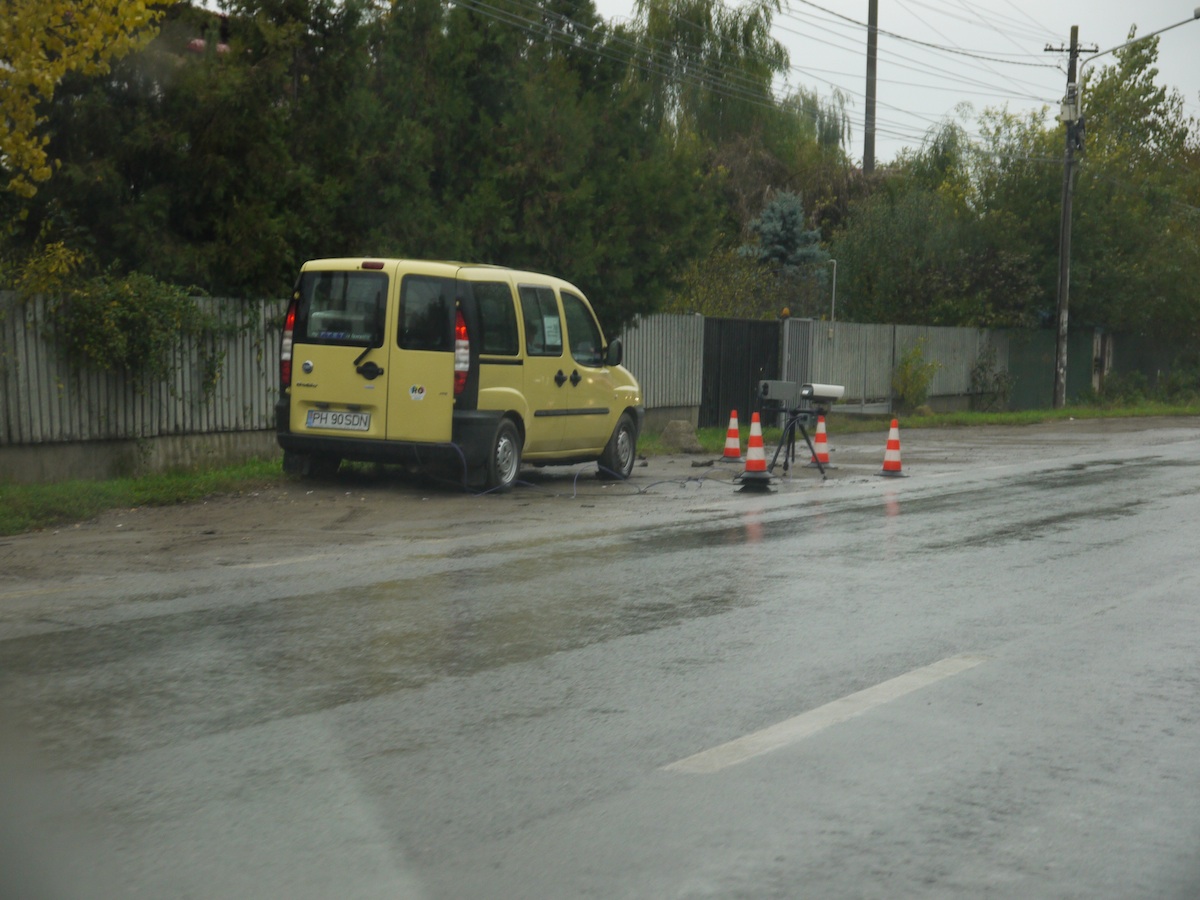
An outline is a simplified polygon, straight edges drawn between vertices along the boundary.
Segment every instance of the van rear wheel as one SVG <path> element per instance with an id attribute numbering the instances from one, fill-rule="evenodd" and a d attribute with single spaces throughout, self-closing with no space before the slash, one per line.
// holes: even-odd
<path id="1" fill-rule="evenodd" d="M 631 475 L 636 458 L 636 434 L 632 418 L 628 413 L 623 413 L 605 449 L 598 462 L 600 467 L 598 474 L 602 478 L 625 480 Z"/>
<path id="2" fill-rule="evenodd" d="M 511 488 L 516 481 L 520 471 L 522 444 L 518 429 L 512 421 L 506 418 L 501 420 L 494 435 L 487 463 L 486 485 L 489 490 L 505 491 Z"/>
<path id="3" fill-rule="evenodd" d="M 336 474 L 341 462 L 340 458 L 335 456 L 307 454 L 284 450 L 282 467 L 285 474 L 306 478 L 329 478 Z"/>

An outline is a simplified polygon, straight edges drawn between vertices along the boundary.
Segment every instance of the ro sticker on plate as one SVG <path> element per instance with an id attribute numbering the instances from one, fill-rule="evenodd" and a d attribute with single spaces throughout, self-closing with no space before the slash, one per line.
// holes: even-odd
<path id="1" fill-rule="evenodd" d="M 426 390 L 424 386 L 420 385 L 412 385 L 409 389 L 409 395 L 411 400 L 418 401 L 425 399 Z"/>

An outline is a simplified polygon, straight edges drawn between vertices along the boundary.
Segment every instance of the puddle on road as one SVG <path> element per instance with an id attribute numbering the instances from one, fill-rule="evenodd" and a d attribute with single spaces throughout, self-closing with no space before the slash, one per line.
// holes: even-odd
<path id="1" fill-rule="evenodd" d="M 720 578 L 706 578 L 703 591 L 673 601 L 668 587 L 686 573 L 674 566 L 635 592 L 607 575 L 620 561 L 583 573 L 523 561 L 482 570 L 399 580 L 254 604 L 140 619 L 120 624 L 37 635 L 3 642 L 0 688 L 20 700 L 21 714 L 53 760 L 62 765 L 82 765 L 125 754 L 420 687 L 439 679 L 469 675 L 725 612 L 745 604 L 740 592 Z"/>

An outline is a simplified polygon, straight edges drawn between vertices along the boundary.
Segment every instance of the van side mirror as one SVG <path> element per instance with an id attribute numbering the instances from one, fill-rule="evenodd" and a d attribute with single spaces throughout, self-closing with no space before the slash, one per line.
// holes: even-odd
<path id="1" fill-rule="evenodd" d="M 611 366 L 619 366 L 623 360 L 623 346 L 620 339 L 616 338 L 611 341 L 607 347 L 606 360 L 606 365 Z"/>

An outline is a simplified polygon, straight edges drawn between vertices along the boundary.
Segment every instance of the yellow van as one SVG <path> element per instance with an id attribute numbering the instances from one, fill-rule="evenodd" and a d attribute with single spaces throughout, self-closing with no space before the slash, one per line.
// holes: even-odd
<path id="1" fill-rule="evenodd" d="M 304 476 L 333 474 L 343 459 L 414 465 L 448 461 L 463 473 L 464 483 L 505 490 L 517 480 L 523 461 L 537 465 L 598 461 L 601 475 L 619 480 L 630 476 L 644 416 L 640 386 L 623 366 L 620 340 L 607 342 L 581 290 L 556 277 L 494 266 L 412 260 L 344 258 L 305 262 L 290 302 L 281 343 L 281 390 L 276 412 L 278 441 L 284 452 L 284 471 Z"/>

